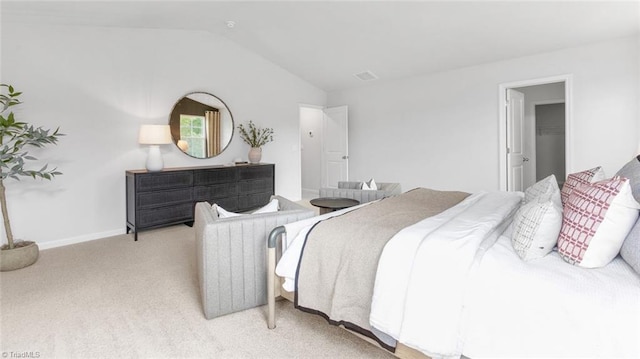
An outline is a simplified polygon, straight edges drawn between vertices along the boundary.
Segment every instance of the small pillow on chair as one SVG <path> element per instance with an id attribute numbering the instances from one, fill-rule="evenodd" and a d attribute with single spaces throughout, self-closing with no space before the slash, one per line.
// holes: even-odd
<path id="1" fill-rule="evenodd" d="M 213 210 L 217 211 L 219 218 L 229 218 L 249 214 L 257 214 L 266 213 L 277 212 L 279 208 L 279 202 L 277 198 L 274 198 L 266 205 L 256 210 L 251 213 L 239 213 L 228 211 L 216 204 L 213 204 L 212 207 Z"/>
<path id="2" fill-rule="evenodd" d="M 219 218 L 229 218 L 239 216 L 243 214 L 239 213 L 233 212 L 226 210 L 220 206 L 214 203 L 211 208 L 217 213 Z"/>
<path id="3" fill-rule="evenodd" d="M 375 180 L 373 178 L 369 180 L 371 181 L 365 182 L 363 182 L 362 185 L 361 189 L 364 190 L 378 190 L 377 185 L 375 182 Z"/>
<path id="4" fill-rule="evenodd" d="M 266 205 L 252 212 L 252 214 L 257 214 L 266 213 L 277 212 L 279 208 L 279 202 L 277 198 L 274 198 Z"/>

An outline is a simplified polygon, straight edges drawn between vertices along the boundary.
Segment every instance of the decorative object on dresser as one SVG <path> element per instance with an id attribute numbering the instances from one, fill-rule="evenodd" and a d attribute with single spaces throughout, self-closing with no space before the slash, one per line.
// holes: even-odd
<path id="1" fill-rule="evenodd" d="M 42 148 L 49 144 L 56 144 L 59 136 L 63 136 L 57 129 L 51 133 L 41 127 L 36 128 L 24 122 L 17 122 L 12 111 L 5 117 L 6 110 L 22 102 L 18 99 L 22 92 L 17 92 L 11 85 L 1 84 L 0 88 L 6 89 L 7 93 L 0 93 L 0 103 L 2 107 L 0 111 L 0 142 L 3 146 L 0 150 L 0 204 L 2 211 L 3 221 L 8 244 L 0 246 L 0 271 L 8 271 L 23 268 L 35 263 L 39 255 L 39 249 L 36 243 L 32 241 L 14 241 L 8 211 L 5 191 L 4 180 L 8 178 L 19 180 L 19 176 L 45 179 L 49 180 L 61 173 L 54 169 L 48 170 L 46 165 L 39 170 L 29 170 L 24 168 L 26 161 L 37 160 L 24 149 L 28 147 Z"/>
<path id="2" fill-rule="evenodd" d="M 164 165 L 162 156 L 159 145 L 171 143 L 170 129 L 168 125 L 141 125 L 139 135 L 139 143 L 149 145 L 149 153 L 146 162 L 146 169 L 149 171 L 159 171 L 163 169 Z"/>
<path id="3" fill-rule="evenodd" d="M 248 155 L 250 163 L 259 163 L 262 156 L 262 149 L 261 147 L 270 142 L 273 141 L 273 128 L 257 128 L 252 121 L 249 121 L 248 129 L 241 124 L 238 127 L 239 132 L 242 139 L 251 146 L 251 148 Z"/>
<path id="4" fill-rule="evenodd" d="M 204 159 L 217 156 L 227 148 L 233 137 L 234 127 L 233 115 L 226 104 L 219 98 L 209 93 L 203 92 L 193 92 L 186 95 L 176 102 L 170 115 L 169 122 L 172 140 L 182 152 L 194 158 Z"/>
<path id="5" fill-rule="evenodd" d="M 231 211 L 247 211 L 266 205 L 274 193 L 274 183 L 275 166 L 271 164 L 258 164 L 254 165 L 171 168 L 158 172 L 139 170 L 126 171 L 126 232 L 133 231 L 135 240 L 139 231 L 184 223 L 193 224 L 195 203 L 204 201 L 218 204 Z"/>

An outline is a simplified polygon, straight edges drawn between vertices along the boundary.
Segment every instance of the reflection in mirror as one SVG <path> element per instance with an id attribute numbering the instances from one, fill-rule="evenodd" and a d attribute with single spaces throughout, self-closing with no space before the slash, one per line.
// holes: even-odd
<path id="1" fill-rule="evenodd" d="M 195 158 L 208 158 L 216 156 L 223 152 L 231 141 L 234 129 L 234 124 L 232 115 L 225 103 L 214 95 L 202 92 L 195 92 L 186 95 L 175 104 L 170 116 L 169 123 L 173 140 L 177 147 L 183 152 Z"/>

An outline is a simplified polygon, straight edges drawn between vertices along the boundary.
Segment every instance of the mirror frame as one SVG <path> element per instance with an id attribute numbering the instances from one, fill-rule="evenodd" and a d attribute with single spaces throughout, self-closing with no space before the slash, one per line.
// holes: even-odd
<path id="1" fill-rule="evenodd" d="M 173 143 L 177 147 L 179 151 L 186 155 L 193 158 L 200 159 L 207 159 L 216 157 L 220 155 L 228 148 L 232 141 L 235 133 L 235 123 L 233 115 L 229 107 L 223 100 L 216 96 L 210 93 L 202 91 L 194 91 L 189 93 L 188 93 L 183 96 L 175 102 L 169 115 L 169 125 L 171 129 L 171 135 Z M 196 94 L 205 95 L 210 96 L 217 101 L 221 103 L 229 114 L 230 119 L 231 123 L 231 134 L 228 141 L 220 150 L 216 155 L 210 156 L 200 157 L 194 156 L 188 153 L 178 146 L 179 137 L 177 140 L 174 136 L 173 125 L 172 120 L 174 117 L 174 113 L 178 104 L 186 98 L 188 98 L 193 101 L 196 101 L 188 97 Z M 180 125 L 178 117 L 178 128 Z M 179 127 L 178 130 L 179 133 Z"/>

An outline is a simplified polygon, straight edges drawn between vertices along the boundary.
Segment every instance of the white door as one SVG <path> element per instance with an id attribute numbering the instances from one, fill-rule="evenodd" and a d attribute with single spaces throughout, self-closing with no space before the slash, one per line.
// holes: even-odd
<path id="1" fill-rule="evenodd" d="M 325 109 L 323 119 L 323 152 L 321 169 L 322 173 L 321 183 L 321 187 L 337 188 L 339 181 L 348 181 L 348 110 L 347 106 L 340 106 Z"/>
<path id="2" fill-rule="evenodd" d="M 523 139 L 524 101 L 524 94 L 512 89 L 508 89 L 506 95 L 507 113 L 507 191 L 523 191 L 524 187 L 523 182 L 524 162 L 528 160 L 523 154 Z"/>

